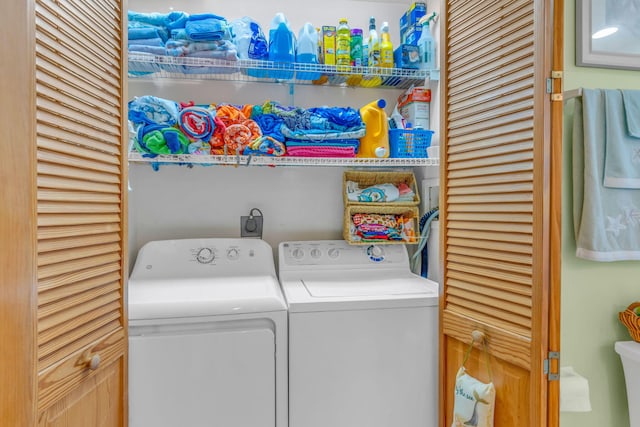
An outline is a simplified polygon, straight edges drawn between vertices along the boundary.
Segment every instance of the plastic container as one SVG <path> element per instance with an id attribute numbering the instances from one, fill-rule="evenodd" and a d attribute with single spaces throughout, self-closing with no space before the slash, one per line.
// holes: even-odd
<path id="1" fill-rule="evenodd" d="M 367 42 L 368 48 L 368 67 L 380 67 L 380 44 L 379 37 L 376 30 L 375 18 L 371 16 L 369 23 L 369 33 Z"/>
<path id="2" fill-rule="evenodd" d="M 296 78 L 300 80 L 316 80 L 320 78 L 321 73 L 317 71 L 318 57 L 317 59 L 318 45 L 318 33 L 316 29 L 312 24 L 307 22 L 300 30 L 298 36 L 296 46 L 296 59 L 297 67 Z M 304 64 L 311 64 L 307 69 Z"/>
<path id="3" fill-rule="evenodd" d="M 363 33 L 362 29 L 356 28 L 351 29 L 350 38 L 351 36 L 350 49 L 351 65 L 355 67 L 359 67 L 363 66 Z"/>
<path id="4" fill-rule="evenodd" d="M 416 129 L 391 129 L 389 132 L 389 137 L 390 157 L 395 158 L 428 158 L 427 149 L 430 146 L 432 137 L 434 132 L 430 130 Z"/>
<path id="5" fill-rule="evenodd" d="M 393 68 L 394 62 L 393 54 L 394 55 L 392 42 L 391 41 L 389 31 L 389 24 L 384 21 L 381 27 L 380 44 L 380 67 L 385 68 Z"/>
<path id="6" fill-rule="evenodd" d="M 336 63 L 338 71 L 348 71 L 351 64 L 351 46 L 350 48 L 351 40 L 350 29 L 346 18 L 341 18 L 338 25 L 336 35 Z"/>
<path id="7" fill-rule="evenodd" d="M 429 27 L 429 23 L 430 19 L 421 19 L 422 25 L 422 31 L 420 39 L 418 41 L 418 46 L 420 57 L 420 69 L 425 70 L 431 70 L 435 68 L 435 40 L 434 40 Z"/>
<path id="8" fill-rule="evenodd" d="M 269 34 L 269 60 L 275 62 L 274 69 L 270 69 L 268 74 L 270 78 L 283 79 L 289 79 L 293 78 L 293 63 L 295 60 L 295 48 L 294 35 L 290 28 L 288 21 L 283 13 L 277 13 L 271 23 Z"/>
<path id="9" fill-rule="evenodd" d="M 366 130 L 365 136 L 361 138 L 357 157 L 372 158 L 385 158 L 389 157 L 389 141 L 388 118 L 384 109 L 387 102 L 383 99 L 379 99 L 360 108 L 360 112 L 362 120 L 365 124 Z"/>

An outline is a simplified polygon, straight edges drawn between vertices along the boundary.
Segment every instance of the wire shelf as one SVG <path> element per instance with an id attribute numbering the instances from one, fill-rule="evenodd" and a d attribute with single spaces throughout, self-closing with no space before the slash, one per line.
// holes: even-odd
<path id="1" fill-rule="evenodd" d="M 359 87 L 405 89 L 414 85 L 423 86 L 430 73 L 425 70 L 389 68 L 377 68 L 342 66 L 301 63 L 282 63 L 269 61 L 249 60 L 230 61 L 206 58 L 161 56 L 139 52 L 130 52 L 128 59 L 128 73 L 131 78 L 165 78 L 207 80 L 224 80 L 273 83 L 289 83 L 301 85 L 324 85 L 350 87 Z"/>
<path id="2" fill-rule="evenodd" d="M 324 158 L 302 157 L 283 157 L 231 155 L 190 155 L 186 154 L 174 155 L 159 155 L 153 158 L 145 157 L 139 152 L 129 152 L 129 162 L 136 163 L 146 163 L 154 165 L 168 164 L 201 165 L 268 166 L 350 166 L 383 167 L 422 166 L 439 166 L 439 160 L 434 158 L 385 158 L 381 159 L 371 158 Z"/>

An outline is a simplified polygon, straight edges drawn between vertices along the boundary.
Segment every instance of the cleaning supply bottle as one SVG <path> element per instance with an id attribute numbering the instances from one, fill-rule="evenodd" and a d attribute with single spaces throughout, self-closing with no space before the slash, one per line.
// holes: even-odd
<path id="1" fill-rule="evenodd" d="M 374 17 L 370 17 L 369 26 L 369 32 L 367 46 L 368 44 L 368 67 L 380 67 L 380 46 L 379 37 L 376 30 L 376 25 Z"/>
<path id="2" fill-rule="evenodd" d="M 307 22 L 300 30 L 298 36 L 296 44 L 296 61 L 297 63 L 318 65 L 318 60 L 317 56 L 318 50 L 318 34 L 316 28 L 311 23 Z M 308 71 L 298 71 L 296 74 L 296 78 L 302 80 L 315 80 L 319 78 L 320 74 L 315 67 L 310 66 Z"/>
<path id="3" fill-rule="evenodd" d="M 351 50 L 350 46 L 351 40 L 350 29 L 346 18 L 341 18 L 336 32 L 336 63 L 338 71 L 348 71 L 351 64 Z"/>
<path id="4" fill-rule="evenodd" d="M 360 108 L 360 113 L 362 120 L 365 124 L 366 132 L 364 136 L 360 138 L 360 142 L 357 157 L 370 158 L 385 158 L 389 157 L 389 143 L 388 118 L 385 111 L 386 103 L 385 99 L 378 99 Z"/>
<path id="5" fill-rule="evenodd" d="M 273 70 L 269 70 L 269 78 L 290 79 L 293 77 L 293 63 L 295 60 L 295 50 L 294 35 L 290 28 L 288 21 L 283 13 L 277 13 L 271 23 L 269 35 L 269 60 L 278 63 Z"/>
<path id="6" fill-rule="evenodd" d="M 393 68 L 393 46 L 390 37 L 389 30 L 389 26 L 388 22 L 383 22 L 381 27 L 380 44 L 380 67 L 387 68 Z"/>
<path id="7" fill-rule="evenodd" d="M 430 22 L 435 19 L 436 13 L 434 12 L 429 15 L 421 18 L 419 22 L 422 26 L 422 31 L 420 39 L 418 41 L 418 46 L 420 58 L 420 69 L 425 70 L 431 70 L 435 68 L 435 41 L 431 33 L 429 25 Z"/>
<path id="8" fill-rule="evenodd" d="M 350 36 L 351 38 L 350 49 L 351 65 L 355 67 L 359 67 L 363 66 L 363 33 L 362 29 L 358 28 L 352 28 Z"/>

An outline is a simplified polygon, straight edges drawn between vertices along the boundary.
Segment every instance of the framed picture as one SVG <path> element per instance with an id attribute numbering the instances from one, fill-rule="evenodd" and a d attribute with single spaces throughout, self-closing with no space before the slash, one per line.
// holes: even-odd
<path id="1" fill-rule="evenodd" d="M 576 65 L 582 66 L 640 70 L 640 0 L 576 0 Z"/>

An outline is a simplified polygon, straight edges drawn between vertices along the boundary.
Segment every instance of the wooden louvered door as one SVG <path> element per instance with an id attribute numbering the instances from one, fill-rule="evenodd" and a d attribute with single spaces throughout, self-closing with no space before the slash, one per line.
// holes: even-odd
<path id="1" fill-rule="evenodd" d="M 85 1 L 81 0 L 35 0 L 35 80 L 37 168 L 37 341 L 38 423 L 42 426 L 124 426 L 126 373 L 126 326 L 124 306 L 126 187 L 126 171 L 123 116 L 124 82 L 122 38 L 123 12 L 120 0 Z"/>
<path id="2" fill-rule="evenodd" d="M 559 229 L 553 222 L 559 219 L 559 185 L 557 175 L 552 176 L 551 144 L 561 145 L 560 133 L 551 133 L 552 126 L 562 126 L 551 114 L 551 100 L 546 84 L 552 73 L 552 41 L 562 29 L 560 23 L 553 34 L 554 5 L 549 0 L 446 0 L 442 17 L 442 104 L 441 209 L 443 269 L 443 294 L 441 298 L 441 426 L 463 426 L 468 419 L 453 419 L 455 378 L 474 330 L 484 332 L 488 343 L 492 379 L 496 387 L 495 427 L 523 427 L 558 426 L 550 413 L 558 410 L 546 400 L 552 393 L 542 364 L 552 346 L 550 340 L 558 331 L 558 304 L 550 304 L 550 293 L 560 278 L 552 259 L 559 256 Z M 471 375 L 485 382 L 490 380 L 484 354 L 477 345 L 465 366 Z"/>

